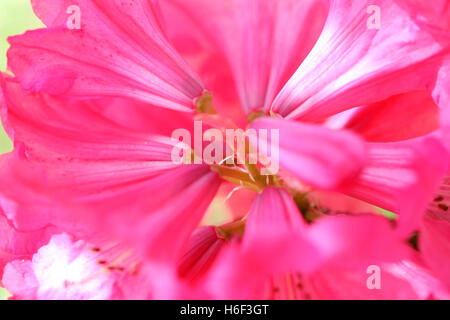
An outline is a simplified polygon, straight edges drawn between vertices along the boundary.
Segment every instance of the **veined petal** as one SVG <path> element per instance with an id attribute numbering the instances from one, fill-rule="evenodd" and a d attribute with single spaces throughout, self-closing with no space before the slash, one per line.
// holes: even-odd
<path id="1" fill-rule="evenodd" d="M 18 84 L 8 79 L 3 82 L 3 91 L 6 99 L 6 105 L 2 105 L 4 119 L 11 137 L 14 141 L 18 152 L 25 158 L 35 163 L 27 166 L 39 166 L 47 171 L 47 179 L 51 179 L 53 186 L 60 188 L 69 188 L 73 191 L 77 190 L 83 194 L 91 192 L 97 193 L 109 188 L 114 188 L 148 178 L 176 166 L 171 160 L 171 153 L 174 143 L 168 138 L 153 134 L 134 131 L 126 128 L 102 115 L 100 108 L 108 101 L 88 101 L 71 104 L 44 94 L 27 95 Z"/>
<path id="2" fill-rule="evenodd" d="M 310 271 L 317 267 L 321 260 L 320 252 L 309 243 L 302 232 L 307 227 L 300 213 L 291 197 L 282 189 L 268 187 L 256 198 L 250 210 L 249 217 L 242 241 L 239 245 L 237 241 L 224 248 L 211 269 L 205 280 L 207 290 L 216 298 L 220 299 L 233 297 L 239 299 L 254 299 L 260 297 L 263 291 L 265 284 L 264 280 L 272 274 L 295 270 Z M 276 259 L 270 258 L 274 256 L 278 257 Z"/>
<path id="3" fill-rule="evenodd" d="M 259 118 L 251 124 L 251 128 L 256 129 L 269 129 L 268 136 L 271 136 L 271 130 L 279 130 L 279 158 L 280 168 L 285 170 L 301 180 L 302 182 L 321 189 L 337 189 L 342 184 L 358 175 L 364 163 L 366 155 L 365 145 L 363 141 L 354 134 L 348 131 L 331 130 L 318 125 L 306 124 L 285 119 Z"/>
<path id="4" fill-rule="evenodd" d="M 223 248 L 227 241 L 224 237 L 219 234 L 215 227 L 211 226 L 205 226 L 197 229 L 192 235 L 186 251 L 178 262 L 177 270 L 180 277 L 187 280 L 187 281 L 194 282 L 205 274 L 213 263 L 222 248 Z"/>
<path id="5" fill-rule="evenodd" d="M 106 189 L 101 193 L 82 196 L 79 201 L 86 206 L 87 210 L 86 214 L 80 214 L 77 219 L 90 223 L 97 229 L 106 231 L 138 247 L 153 259 L 172 262 L 181 255 L 192 232 L 197 228 L 220 185 L 220 178 L 206 166 L 198 165 L 185 165 L 178 168 L 172 169 L 146 180 L 123 185 L 116 188 Z"/>
<path id="6" fill-rule="evenodd" d="M 2 85 L 8 107 L 7 120 L 14 128 L 13 134 L 19 159 L 16 163 L 17 170 L 8 170 L 4 166 L 2 172 L 9 179 L 2 179 L 2 196 L 5 200 L 2 204 L 9 214 L 8 218 L 24 228 L 36 228 L 35 222 L 44 226 L 49 223 L 81 225 L 94 233 L 98 230 L 105 230 L 125 240 L 139 239 L 138 243 L 152 248 L 151 255 L 177 254 L 179 248 L 198 224 L 218 188 L 219 180 L 216 174 L 201 166 L 180 167 L 172 162 L 171 153 L 175 143 L 168 138 L 127 129 L 116 122 L 104 117 L 89 101 L 66 105 L 60 100 L 44 94 L 26 95 L 18 85 L 5 80 Z M 174 234 L 184 235 L 182 241 L 177 243 L 174 250 L 168 250 L 169 245 L 161 247 L 153 242 L 148 230 L 161 230 L 166 230 L 152 233 L 156 242 L 166 240 L 173 244 Z M 61 210 L 49 200 L 48 194 L 73 210 Z M 20 176 L 26 187 L 16 184 L 14 189 L 7 186 L 7 182 L 15 179 Z M 25 193 L 31 187 L 28 199 L 40 199 L 31 205 L 24 201 Z M 160 249 L 153 251 L 153 245 Z M 106 224 L 105 217 L 110 218 Z M 39 194 L 47 195 L 39 198 Z M 70 228 L 65 230 L 75 232 Z"/>
<path id="7" fill-rule="evenodd" d="M 431 136 L 394 143 L 369 143 L 368 161 L 361 174 L 351 182 L 344 192 L 349 195 L 370 203 L 399 215 L 399 232 L 407 236 L 411 232 L 418 229 L 419 223 L 427 205 L 434 195 L 447 170 L 448 160 L 448 153 L 439 140 Z"/>
<path id="8" fill-rule="evenodd" d="M 10 159 L 2 165 L 2 177 L 0 185 L 0 204 L 5 216 L 21 231 L 33 231 L 52 225 L 72 234 L 108 234 L 114 239 L 128 244 L 133 248 L 158 260 L 174 260 L 180 255 L 191 234 L 199 224 L 220 185 L 220 178 L 206 166 L 188 165 L 158 170 L 147 168 L 126 168 L 116 167 L 100 168 L 106 163 L 78 163 L 68 162 L 56 163 L 57 170 L 52 166 L 44 167 L 40 162 Z"/>
<path id="9" fill-rule="evenodd" d="M 44 92 L 54 95 L 62 95 L 79 99 L 105 97 L 130 97 L 156 106 L 185 111 L 191 111 L 194 106 L 193 100 L 202 95 L 203 86 L 195 74 L 169 44 L 162 33 L 154 4 L 150 1 L 89 0 L 65 1 L 42 0 L 34 2 L 35 9 L 51 27 L 34 31 L 30 31 L 23 35 L 10 38 L 11 48 L 8 54 L 9 68 L 17 77 L 25 89 L 34 92 Z M 76 5 L 81 13 L 81 21 L 80 30 L 67 28 L 66 23 L 70 16 L 65 12 L 72 5 Z"/>
<path id="10" fill-rule="evenodd" d="M 428 88 L 431 92 L 436 84 L 436 79 L 449 48 L 450 35 L 444 31 L 435 29 L 413 18 L 409 5 L 400 1 L 381 0 L 376 2 L 370 1 L 332 0 L 329 15 L 321 36 L 307 58 L 279 94 L 272 107 L 272 111 L 287 117 L 314 121 L 321 120 L 346 109 L 386 99 L 391 96 L 412 90 Z M 376 17 L 380 17 L 380 26 L 376 25 Z"/>
<path id="11" fill-rule="evenodd" d="M 380 216 L 362 214 L 355 216 L 327 216 L 309 225 L 305 224 L 293 200 L 284 190 L 268 187 L 258 196 L 251 210 L 244 235 L 241 244 L 235 243 L 223 249 L 205 280 L 207 289 L 215 298 L 224 299 L 232 297 L 240 299 L 267 299 L 279 295 L 281 288 L 273 285 L 269 292 L 265 291 L 272 280 L 280 277 L 289 282 L 287 293 L 280 298 L 296 298 L 292 293 L 299 292 L 298 298 L 317 297 L 318 292 L 327 293 L 327 287 L 322 283 L 318 289 L 308 287 L 302 282 L 300 288 L 296 280 L 299 274 L 308 279 L 313 279 L 324 270 L 342 270 L 365 273 L 368 265 L 375 263 L 386 263 L 397 262 L 408 255 L 410 251 L 388 220 Z M 359 287 L 367 285 L 365 280 Z"/>
<path id="12" fill-rule="evenodd" d="M 139 161 L 162 161 L 171 162 L 171 154 L 174 144 L 169 138 L 154 134 L 127 129 L 116 121 L 112 121 L 103 115 L 101 108 L 108 103 L 108 100 L 86 101 L 71 104 L 59 99 L 43 94 L 28 94 L 12 79 L 0 79 L 3 94 L 5 98 L 5 105 L 0 105 L 3 111 L 2 116 L 11 137 L 16 144 L 24 143 L 28 157 L 43 159 L 46 161 L 58 159 L 100 160 Z M 186 123 L 181 121 L 180 125 Z"/>
<path id="13" fill-rule="evenodd" d="M 306 270 L 314 268 L 318 262 L 319 252 L 302 238 L 306 225 L 299 210 L 290 196 L 286 191 L 272 187 L 268 187 L 256 198 L 250 211 L 248 220 L 242 242 L 242 247 L 243 253 L 248 259 L 253 260 L 255 266 L 262 263 L 269 272 L 276 273 L 294 268 Z M 277 258 L 268 262 L 267 257 L 270 253 L 277 254 Z"/>
<path id="14" fill-rule="evenodd" d="M 180 1 L 176 0 L 162 3 L 162 11 L 166 13 L 167 28 L 178 49 L 186 53 L 199 69 L 204 68 L 213 56 L 223 57 L 228 64 L 232 74 L 242 107 L 247 113 L 256 110 L 268 111 L 273 100 L 280 89 L 294 72 L 311 49 L 318 37 L 323 26 L 327 12 L 327 8 L 321 0 L 296 1 L 292 0 L 281 1 L 273 0 L 262 1 L 252 0 L 212 1 L 204 0 Z M 171 17 L 175 12 L 182 13 L 190 19 L 196 29 L 189 37 L 189 42 L 185 38 L 186 32 L 178 27 L 180 21 Z M 201 45 L 206 51 L 193 50 L 196 44 Z"/>

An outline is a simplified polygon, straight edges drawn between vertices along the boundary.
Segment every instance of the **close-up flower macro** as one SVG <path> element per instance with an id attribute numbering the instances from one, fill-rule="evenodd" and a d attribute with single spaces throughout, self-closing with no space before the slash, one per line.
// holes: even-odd
<path id="1" fill-rule="evenodd" d="M 0 153 L 0 298 L 17 300 L 450 300 L 450 0 L 0 0 Z M 182 314 L 200 312 L 196 308 L 178 311 Z"/>

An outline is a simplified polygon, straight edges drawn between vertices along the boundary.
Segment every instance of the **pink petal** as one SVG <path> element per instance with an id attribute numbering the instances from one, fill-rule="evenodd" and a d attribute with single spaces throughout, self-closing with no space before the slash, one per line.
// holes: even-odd
<path id="1" fill-rule="evenodd" d="M 65 13 L 72 1 L 59 1 L 43 0 L 34 2 L 36 11 L 44 16 L 44 21 L 56 27 L 28 32 L 24 35 L 10 38 L 11 48 L 8 54 L 9 67 L 18 78 L 23 87 L 27 90 L 34 92 L 42 91 L 54 95 L 65 95 L 73 98 L 128 97 L 140 100 L 158 106 L 177 110 L 190 111 L 193 107 L 193 100 L 202 95 L 203 87 L 198 78 L 169 44 L 162 34 L 153 2 L 148 1 L 144 2 L 132 0 L 96 1 L 78 0 L 77 4 L 81 12 L 81 30 L 70 30 L 65 26 L 68 17 Z"/>
<path id="2" fill-rule="evenodd" d="M 334 217 L 331 211 L 331 216 L 327 216 L 319 220 L 313 224 L 308 231 L 308 238 L 320 251 L 327 265 L 331 265 L 348 268 L 366 267 L 372 263 L 396 262 L 409 254 L 409 249 L 388 220 L 382 216 L 361 212 L 355 215 L 337 214 Z"/>
<path id="3" fill-rule="evenodd" d="M 250 212 L 244 235 L 242 242 L 242 249 L 247 259 L 253 260 L 254 266 L 260 265 L 259 269 L 263 269 L 262 265 L 271 272 L 276 273 L 294 268 L 304 270 L 309 270 L 315 268 L 318 263 L 318 258 L 319 254 L 302 236 L 306 228 L 306 224 L 303 219 L 300 212 L 292 199 L 286 191 L 268 186 L 255 200 Z M 268 261 L 267 256 L 273 255 L 277 255 L 277 259 Z"/>
<path id="4" fill-rule="evenodd" d="M 2 278 L 2 282 L 4 287 L 8 289 L 15 299 L 27 300 L 36 299 L 37 294 L 37 290 L 39 283 L 35 276 L 32 263 L 28 259 L 27 261 L 15 260 L 10 263 L 5 267 L 5 271 Z"/>
<path id="5" fill-rule="evenodd" d="M 124 127 L 142 132 L 170 137 L 176 129 L 184 128 L 190 131 L 193 131 L 193 114 L 189 113 L 180 112 L 173 110 L 160 108 L 156 108 L 143 102 L 129 99 L 111 98 L 113 99 L 102 99 L 90 102 L 93 108 L 107 118 Z"/>
<path id="6" fill-rule="evenodd" d="M 101 108 L 109 101 L 87 101 L 71 104 L 47 95 L 36 94 L 32 95 L 28 94 L 13 80 L 8 79 L 4 81 L 3 89 L 6 107 L 4 117 L 6 125 L 10 128 L 10 134 L 16 144 L 25 142 L 28 157 L 43 158 L 47 160 L 58 158 L 112 160 L 135 160 L 171 161 L 171 153 L 174 144 L 170 139 L 150 133 L 140 133 L 125 128 L 116 122 L 110 120 L 102 115 Z M 186 124 L 183 120 L 179 125 Z"/>
<path id="7" fill-rule="evenodd" d="M 373 103 L 407 91 L 428 88 L 432 91 L 436 84 L 435 81 L 444 56 L 448 51 L 450 38 L 444 32 L 431 28 L 416 20 L 411 15 L 411 7 L 403 2 L 386 0 L 376 1 L 381 15 L 381 24 L 379 29 L 368 29 L 368 22 L 373 14 L 366 11 L 374 3 L 370 1 L 332 0 L 328 18 L 321 36 L 312 51 L 275 100 L 272 109 L 276 113 L 292 118 L 317 121 L 352 107 Z"/>
<path id="8" fill-rule="evenodd" d="M 131 183 L 112 188 L 105 188 L 102 192 L 87 194 L 76 194 L 73 200 L 79 202 L 86 207 L 84 212 L 75 217 L 76 221 L 82 221 L 92 226 L 96 230 L 106 232 L 127 242 L 132 246 L 144 251 L 150 257 L 155 260 L 172 261 L 181 254 L 191 234 L 197 227 L 220 186 L 220 178 L 206 166 L 188 165 L 173 169 L 142 181 L 137 180 Z"/>
<path id="9" fill-rule="evenodd" d="M 342 265 L 363 265 L 370 261 L 395 261 L 408 252 L 402 240 L 394 231 L 388 220 L 381 216 L 360 214 L 356 216 L 341 215 L 324 217 L 311 225 L 306 225 L 296 205 L 288 194 L 283 190 L 269 187 L 257 198 L 251 210 L 242 242 L 242 249 L 247 256 L 252 256 L 256 259 L 258 254 L 264 252 L 263 259 L 267 261 L 267 256 L 271 252 L 276 252 L 277 258 L 274 262 L 264 261 L 264 265 L 274 273 L 292 270 L 310 272 L 325 263 L 338 263 Z M 270 267 L 271 265 L 280 267 Z"/>
<path id="10" fill-rule="evenodd" d="M 371 213 L 377 213 L 376 207 L 365 202 L 345 195 L 341 193 L 337 192 L 323 191 L 318 190 L 308 193 L 308 198 L 312 203 L 316 203 L 327 212 L 337 212 L 350 214 Z"/>
<path id="11" fill-rule="evenodd" d="M 445 181 L 440 187 L 435 197 L 428 207 L 427 212 L 421 223 L 421 226 L 418 241 L 419 248 L 427 265 L 433 270 L 435 275 L 446 283 L 450 289 L 450 274 L 448 267 L 450 260 L 450 214 L 449 210 L 450 198 L 448 180 L 447 176 Z"/>
<path id="12" fill-rule="evenodd" d="M 448 154 L 438 139 L 429 136 L 424 138 L 409 140 L 404 142 L 369 144 L 369 154 L 368 161 L 362 172 L 356 179 L 352 181 L 345 193 L 349 195 L 398 214 L 399 218 L 399 232 L 407 235 L 411 232 L 418 229 L 419 223 L 427 205 L 434 195 L 446 172 L 448 161 Z"/>
<path id="13" fill-rule="evenodd" d="M 362 140 L 352 133 L 345 131 L 339 131 L 327 129 L 317 125 L 305 124 L 283 119 L 261 118 L 252 123 L 251 128 L 256 129 L 269 129 L 269 137 L 271 130 L 279 130 L 279 158 L 280 168 L 284 169 L 305 183 L 321 189 L 335 189 L 346 182 L 356 177 L 359 173 L 365 161 L 365 146 Z"/>
<path id="14" fill-rule="evenodd" d="M 332 216 L 321 219 L 311 225 L 306 225 L 291 197 L 284 190 L 268 187 L 259 195 L 251 209 L 243 239 L 240 244 L 236 243 L 224 248 L 204 280 L 209 291 L 215 298 L 256 299 L 266 298 L 265 289 L 268 279 L 291 273 L 300 273 L 313 277 L 316 273 L 330 265 L 346 269 L 366 268 L 368 263 L 379 263 L 397 261 L 410 252 L 404 243 L 387 220 L 380 216 L 369 215 L 349 216 Z"/>
<path id="15" fill-rule="evenodd" d="M 200 222 L 205 212 L 215 195 L 220 185 L 220 181 L 215 173 L 210 172 L 204 167 L 186 169 L 187 179 L 179 178 L 185 183 L 178 186 L 173 187 L 169 182 L 174 180 L 168 180 L 167 185 L 172 189 L 166 204 L 160 205 L 157 211 L 150 217 L 143 222 L 144 227 L 146 224 L 156 226 L 156 230 L 152 227 L 153 231 L 149 236 L 148 232 L 143 233 L 143 237 L 148 241 L 147 251 L 151 257 L 164 257 L 169 256 L 174 253 L 179 255 L 186 244 L 188 238 Z M 154 185 L 155 191 L 155 197 L 159 196 L 158 201 L 164 198 L 156 192 L 162 184 L 160 184 L 156 180 Z M 169 179 L 173 177 L 164 177 L 164 179 Z M 189 182 L 189 176 L 193 181 Z M 177 193 L 178 187 L 181 190 Z"/>
<path id="16" fill-rule="evenodd" d="M 435 25 L 444 29 L 450 30 L 450 0 L 436 0 L 432 2 L 425 0 L 409 0 L 417 5 L 417 14 L 424 17 L 428 23 Z"/>
<path id="17" fill-rule="evenodd" d="M 407 93 L 393 96 L 385 100 L 378 102 L 359 108 L 345 125 L 345 128 L 353 131 L 363 136 L 367 141 L 374 142 L 391 142 L 405 140 L 422 136 L 427 134 L 433 131 L 439 127 L 438 118 L 439 109 L 426 91 L 415 91 Z"/>
<path id="18" fill-rule="evenodd" d="M 213 57 L 219 57 L 220 60 L 215 60 L 214 72 L 224 59 L 228 63 L 236 89 L 238 93 L 242 107 L 247 113 L 256 110 L 267 111 L 276 95 L 311 49 L 321 30 L 328 10 L 322 1 L 310 0 L 300 2 L 294 0 L 280 1 L 274 0 L 262 1 L 248 0 L 216 1 L 194 0 L 188 2 L 176 0 L 161 4 L 167 21 L 166 25 L 177 48 L 188 56 L 202 75 L 209 71 L 208 65 Z M 222 96 L 226 95 L 227 85 L 220 91 L 217 85 L 221 78 L 215 78 L 216 83 L 210 82 L 213 92 L 217 88 Z M 182 23 L 190 29 L 179 28 L 180 21 L 178 17 L 184 17 L 184 21 L 190 18 L 190 24 Z M 230 71 L 221 71 L 227 66 L 219 66 L 222 74 L 227 75 Z"/>
<path id="19" fill-rule="evenodd" d="M 203 21 L 212 19 L 212 13 L 206 16 L 201 17 L 200 23 L 194 18 L 198 11 L 194 10 L 192 14 L 184 10 L 197 5 L 195 1 L 189 2 L 189 7 L 187 2 L 164 1 L 160 3 L 163 16 L 163 28 L 172 44 L 198 75 L 199 74 L 206 88 L 212 93 L 214 106 L 219 114 L 234 120 L 236 124 L 242 127 L 246 125 L 247 119 L 245 114 L 239 103 L 239 99 L 237 91 L 229 65 L 219 48 L 216 47 L 215 43 L 205 36 Z M 208 8 L 217 4 L 217 2 L 203 1 L 202 6 Z M 178 27 L 182 24 L 183 28 Z"/>
<path id="20" fill-rule="evenodd" d="M 430 266 L 436 276 L 444 281 L 450 289 L 450 272 L 448 267 L 450 262 L 450 225 L 449 221 L 426 218 L 422 224 L 421 232 L 419 236 L 419 247 L 424 257 L 425 262 Z"/>
<path id="21" fill-rule="evenodd" d="M 217 299 L 258 299 L 264 288 L 266 278 L 272 274 L 286 271 L 292 269 L 311 270 L 321 261 L 319 252 L 302 237 L 302 232 L 306 227 L 301 214 L 290 196 L 282 189 L 268 187 L 256 198 L 250 212 L 243 239 L 241 244 L 235 243 L 223 249 L 204 281 L 208 291 Z"/>
<path id="22" fill-rule="evenodd" d="M 305 291 L 309 293 L 310 299 L 330 299 L 335 300 L 352 299 L 363 300 L 361 299 L 390 300 L 444 299 L 448 299 L 449 293 L 447 289 L 422 266 L 409 260 L 405 260 L 397 263 L 385 264 L 371 264 L 380 268 L 380 288 L 369 289 L 367 282 L 372 273 L 367 271 L 370 264 L 360 268 L 340 268 L 336 266 L 331 266 L 322 270 L 318 273 L 306 279 L 302 282 Z"/>
<path id="23" fill-rule="evenodd" d="M 214 262 L 217 256 L 226 243 L 226 239 L 218 233 L 215 227 L 200 227 L 193 233 L 189 243 L 189 245 L 185 253 L 178 262 L 178 272 L 179 276 L 189 281 L 195 281 L 202 277 Z"/>
<path id="24" fill-rule="evenodd" d="M 35 232 L 38 233 L 47 228 L 52 228 L 52 225 L 62 221 L 55 217 L 61 217 L 73 211 L 67 208 L 57 201 L 54 201 L 54 195 L 43 186 L 45 183 L 45 175 L 41 169 L 30 166 L 28 162 L 20 158 L 19 151 L 14 153 L 0 156 L 0 213 L 7 219 L 9 224 L 17 231 L 29 233 Z"/>
<path id="25" fill-rule="evenodd" d="M 0 232 L 1 236 L 0 241 L 0 278 L 2 277 L 4 266 L 9 262 L 20 259 L 29 259 L 38 249 L 40 247 L 49 241 L 51 235 L 55 233 L 56 231 L 54 227 L 47 227 L 36 231 L 28 232 L 22 232 L 15 229 L 10 225 L 8 220 L 4 217 L 1 208 L 0 210 Z"/>
<path id="26" fill-rule="evenodd" d="M 442 61 L 442 66 L 439 71 L 435 84 L 432 90 L 432 94 L 435 101 L 437 105 L 444 109 L 448 109 L 450 106 L 450 56 L 448 56 Z"/>

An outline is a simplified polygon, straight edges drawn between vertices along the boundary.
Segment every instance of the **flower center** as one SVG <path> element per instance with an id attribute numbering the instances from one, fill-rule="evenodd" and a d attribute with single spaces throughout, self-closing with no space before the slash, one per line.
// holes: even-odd
<path id="1" fill-rule="evenodd" d="M 223 155 L 223 159 L 220 163 L 210 165 L 212 170 L 216 171 L 223 179 L 237 186 L 230 195 L 237 189 L 244 188 L 259 193 L 266 187 L 271 186 L 285 189 L 291 194 L 300 211 L 303 215 L 306 221 L 311 222 L 321 215 L 316 214 L 314 208 L 310 203 L 308 196 L 308 192 L 299 192 L 289 182 L 290 178 L 283 174 L 276 174 L 266 175 L 262 174 L 264 166 L 259 160 L 255 163 L 252 152 L 251 143 L 255 144 L 254 140 L 250 141 L 249 135 L 244 135 L 239 137 L 236 134 L 236 140 L 225 142 L 232 150 L 232 156 Z M 202 96 L 196 99 L 195 103 L 197 114 L 196 119 L 200 119 L 213 127 L 225 127 L 238 128 L 231 119 L 227 119 L 216 113 L 215 109 L 213 105 L 212 96 L 209 92 L 205 92 Z M 234 234 L 241 234 L 245 228 L 246 216 L 244 218 L 227 225 L 217 226 L 218 230 L 224 237 L 229 238 Z M 247 120 L 250 123 L 257 119 L 268 115 L 263 112 L 253 112 L 248 115 Z M 240 152 L 234 143 L 239 143 L 239 140 L 245 143 L 245 147 L 241 147 Z M 199 156 L 193 152 L 193 157 Z M 278 117 L 278 115 L 273 114 L 272 117 Z M 224 128 L 218 130 L 224 131 Z"/>

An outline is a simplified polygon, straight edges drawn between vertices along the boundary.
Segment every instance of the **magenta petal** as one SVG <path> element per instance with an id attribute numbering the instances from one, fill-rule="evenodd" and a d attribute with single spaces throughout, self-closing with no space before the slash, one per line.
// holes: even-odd
<path id="1" fill-rule="evenodd" d="M 242 250 L 247 259 L 251 260 L 255 267 L 260 264 L 260 270 L 265 269 L 269 274 L 274 273 L 285 272 L 292 269 L 304 271 L 316 268 L 319 263 L 321 258 L 318 251 L 307 241 L 306 234 L 306 225 L 300 212 L 292 199 L 286 191 L 270 187 L 264 190 L 255 200 L 250 211 L 248 220 L 242 243 Z M 266 256 L 277 255 L 277 259 L 269 260 Z"/>
<path id="2" fill-rule="evenodd" d="M 394 95 L 417 89 L 433 89 L 445 55 L 449 53 L 450 39 L 446 33 L 427 26 L 411 17 L 411 6 L 403 1 L 379 0 L 376 4 L 380 11 L 381 17 L 379 29 L 368 27 L 368 23 L 373 12 L 367 13 L 369 6 L 374 5 L 373 1 L 332 0 L 329 15 L 321 36 L 309 55 L 279 94 L 272 107 L 272 111 L 287 117 L 315 121 L 325 119 L 329 116 L 350 108 L 386 99 Z"/>
<path id="3" fill-rule="evenodd" d="M 428 270 L 421 265 L 409 260 L 405 260 L 397 263 L 373 264 L 358 268 L 341 268 L 337 266 L 331 266 L 322 270 L 313 276 L 307 278 L 304 282 L 303 286 L 310 291 L 310 298 L 315 299 L 321 299 L 342 300 L 346 299 L 367 300 L 392 300 L 447 299 L 450 297 L 449 292 L 440 281 L 431 275 Z M 374 272 L 367 272 L 369 266 L 378 267 L 380 272 L 380 285 L 379 289 L 369 289 L 368 284 L 368 279 Z"/>
<path id="4" fill-rule="evenodd" d="M 399 237 L 396 231 L 388 220 L 382 216 L 370 214 L 361 213 L 354 215 L 340 215 L 328 217 L 319 220 L 309 228 L 309 241 L 314 242 L 321 252 L 322 256 L 326 258 L 327 263 L 342 267 L 351 268 L 363 267 L 375 262 L 379 263 L 386 262 L 396 262 L 407 255 L 409 251 L 401 237 Z"/>
<path id="5" fill-rule="evenodd" d="M 450 0 L 436 0 L 432 2 L 425 0 L 409 0 L 417 4 L 417 16 L 425 18 L 426 22 L 428 23 L 447 30 L 450 30 Z"/>
<path id="6" fill-rule="evenodd" d="M 56 217 L 63 217 L 69 210 L 60 203 L 54 200 L 54 195 L 42 186 L 45 184 L 45 175 L 43 171 L 32 166 L 25 160 L 19 158 L 18 152 L 13 153 L 0 156 L 0 213 L 7 219 L 9 224 L 17 231 L 29 233 L 30 232 L 38 232 L 51 227 L 61 221 Z"/>
<path id="7" fill-rule="evenodd" d="M 423 220 L 419 237 L 419 247 L 428 266 L 433 270 L 436 277 L 443 280 L 450 289 L 450 272 L 448 267 L 450 263 L 450 225 L 449 216 L 447 213 L 447 219 L 440 219 L 436 217 L 427 217 Z M 436 210 L 443 211 L 442 209 L 438 208 Z"/>
<path id="8" fill-rule="evenodd" d="M 43 21 L 51 20 L 55 27 L 28 32 L 23 35 L 10 38 L 11 48 L 9 52 L 9 67 L 17 77 L 24 88 L 33 92 L 44 92 L 54 95 L 65 95 L 73 98 L 128 97 L 140 100 L 157 106 L 184 111 L 192 111 L 194 99 L 202 94 L 203 86 L 198 78 L 171 46 L 163 36 L 153 2 L 149 1 L 93 1 L 81 0 L 76 2 L 82 14 L 81 30 L 70 30 L 66 27 L 67 15 L 64 20 L 62 13 L 69 7 L 68 2 L 43 1 L 35 2 L 36 11 L 58 15 L 51 18 L 47 17 Z"/>
<path id="9" fill-rule="evenodd" d="M 279 159 L 280 167 L 292 174 L 304 183 L 323 189 L 336 189 L 346 182 L 356 177 L 359 173 L 364 163 L 366 155 L 365 144 L 360 138 L 348 131 L 343 131 L 331 130 L 318 125 L 306 124 L 294 121 L 269 118 L 261 118 L 252 123 L 251 127 L 255 129 L 268 129 L 270 134 L 270 130 L 279 130 Z"/>
<path id="10" fill-rule="evenodd" d="M 56 232 L 56 228 L 50 226 L 35 231 L 27 232 L 17 231 L 4 216 L 0 208 L 0 232 L 1 236 L 0 241 L 0 279 L 2 276 L 4 266 L 10 261 L 22 259 L 28 259 L 37 251 L 39 247 L 43 245 L 49 241 L 51 235 Z"/>
<path id="11" fill-rule="evenodd" d="M 125 128 L 120 124 L 107 118 L 103 114 L 102 107 L 111 101 L 87 101 L 71 104 L 44 94 L 28 94 L 13 80 L 7 79 L 2 82 L 2 89 L 5 99 L 5 103 L 0 105 L 4 122 L 15 144 L 24 143 L 27 150 L 28 157 L 42 158 L 48 160 L 58 158 L 112 160 L 133 160 L 172 161 L 170 156 L 174 143 L 167 137 L 163 137 L 157 134 L 136 131 Z M 183 125 L 187 121 L 181 121 L 177 125 Z M 155 120 L 149 119 L 148 124 Z"/>
<path id="12" fill-rule="evenodd" d="M 309 52 L 317 39 L 323 26 L 327 12 L 327 7 L 322 1 L 314 0 L 299 1 L 293 0 L 280 1 L 276 0 L 257 1 L 253 0 L 209 1 L 200 0 L 182 1 L 175 0 L 162 3 L 163 13 L 166 12 L 167 27 L 178 49 L 187 54 L 200 67 L 205 66 L 211 57 L 217 56 L 225 60 L 228 64 L 243 108 L 247 113 L 257 110 L 267 111 L 278 92 Z M 172 17 L 174 13 L 180 15 L 180 12 L 190 20 L 192 27 L 187 24 L 191 33 L 186 41 L 186 30 L 179 28 L 180 20 Z M 196 44 L 201 45 L 203 50 L 198 50 Z M 216 59 L 216 64 L 222 64 Z M 205 79 L 211 76 L 205 74 Z M 209 55 L 205 57 L 204 51 Z"/>
<path id="13" fill-rule="evenodd" d="M 344 127 L 361 135 L 369 142 L 394 142 L 419 137 L 427 134 L 433 131 L 439 127 L 439 109 L 427 91 L 413 91 L 407 93 L 394 96 L 382 101 L 378 102 L 359 108 L 351 117 Z"/>
<path id="14" fill-rule="evenodd" d="M 290 196 L 284 190 L 272 187 L 268 187 L 256 198 L 250 210 L 249 217 L 241 244 L 234 243 L 224 248 L 213 266 L 205 281 L 209 292 L 216 298 L 259 299 L 263 293 L 266 279 L 272 275 L 293 270 L 311 271 L 322 261 L 318 250 L 313 247 L 302 234 L 306 227 L 301 214 Z"/>
<path id="15" fill-rule="evenodd" d="M 395 213 L 399 214 L 399 232 L 407 234 L 418 229 L 420 221 L 428 204 L 432 199 L 447 170 L 448 160 L 448 154 L 440 141 L 433 137 L 427 137 L 394 143 L 373 143 L 369 144 L 368 162 L 358 177 L 350 183 L 345 193 L 356 198 L 360 199 Z"/>
<path id="16" fill-rule="evenodd" d="M 205 226 L 197 229 L 192 235 L 185 253 L 178 262 L 177 269 L 179 276 L 189 281 L 194 282 L 205 274 L 213 263 L 219 253 L 228 241 L 219 234 L 215 227 L 211 226 Z"/>
<path id="17" fill-rule="evenodd" d="M 79 201 L 86 206 L 86 213 L 73 218 L 80 219 L 93 226 L 95 230 L 106 232 L 127 242 L 132 246 L 144 251 L 150 257 L 154 260 L 173 261 L 181 255 L 193 231 L 198 227 L 203 216 L 219 188 L 221 179 L 206 166 L 186 165 L 168 171 L 143 181 L 135 181 L 131 184 L 120 185 L 114 188 L 107 188 L 102 192 L 91 194 L 73 199 Z"/>
<path id="18" fill-rule="evenodd" d="M 267 298 L 266 286 L 269 280 L 280 277 L 290 282 L 290 289 L 283 298 L 296 297 L 297 283 L 292 278 L 303 276 L 312 287 L 313 283 L 318 287 L 301 288 L 298 297 L 305 293 L 311 298 L 337 298 L 332 291 L 339 289 L 339 285 L 346 283 L 339 291 L 341 297 L 354 294 L 356 288 L 365 289 L 364 297 L 369 294 L 366 284 L 367 275 L 366 270 L 370 264 L 396 263 L 409 255 L 410 251 L 388 220 L 380 216 L 371 215 L 341 216 L 327 216 L 307 226 L 291 197 L 284 190 L 269 187 L 260 194 L 252 207 L 241 244 L 236 243 L 224 249 L 217 259 L 205 281 L 209 291 L 216 298 L 260 299 Z M 361 284 L 351 281 L 353 275 L 364 275 L 365 279 Z M 395 278 L 393 282 L 408 286 L 407 282 Z M 394 295 L 398 293 L 393 285 L 388 294 Z M 330 283 L 321 280 L 330 279 Z M 272 290 L 280 291 L 279 287 Z"/>

